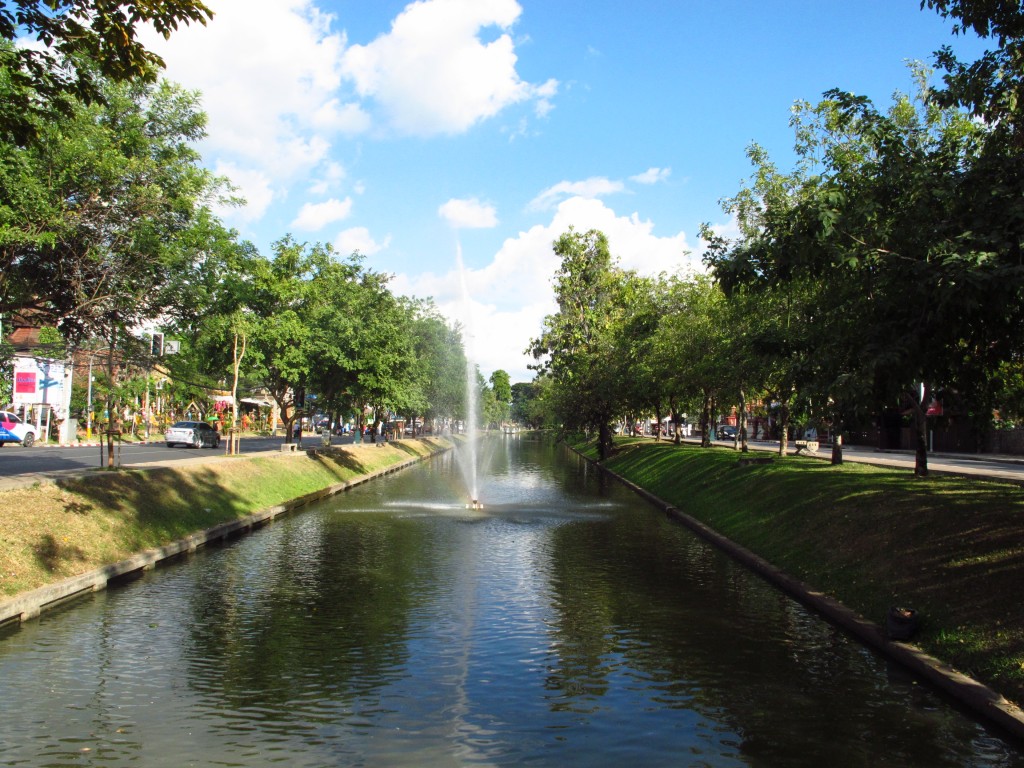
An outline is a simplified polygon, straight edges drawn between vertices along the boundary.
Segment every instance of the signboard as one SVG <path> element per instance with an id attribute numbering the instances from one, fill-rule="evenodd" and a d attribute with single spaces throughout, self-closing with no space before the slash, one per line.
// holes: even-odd
<path id="1" fill-rule="evenodd" d="M 59 412 L 63 410 L 65 399 L 64 395 L 65 363 L 26 357 L 19 357 L 14 359 L 14 375 L 13 402 L 15 406 L 48 404 Z"/>

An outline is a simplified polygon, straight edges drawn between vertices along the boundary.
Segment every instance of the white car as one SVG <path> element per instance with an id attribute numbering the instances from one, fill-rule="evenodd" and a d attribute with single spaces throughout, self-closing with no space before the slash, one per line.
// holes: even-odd
<path id="1" fill-rule="evenodd" d="M 168 448 L 176 444 L 198 448 L 205 446 L 216 449 L 220 443 L 220 435 L 217 429 L 205 422 L 191 421 L 181 421 L 175 423 L 165 431 L 165 441 Z"/>
<path id="2" fill-rule="evenodd" d="M 23 422 L 15 413 L 8 411 L 0 411 L 0 447 L 9 442 L 20 443 L 26 447 L 31 447 L 37 438 L 37 431 L 34 425 Z"/>

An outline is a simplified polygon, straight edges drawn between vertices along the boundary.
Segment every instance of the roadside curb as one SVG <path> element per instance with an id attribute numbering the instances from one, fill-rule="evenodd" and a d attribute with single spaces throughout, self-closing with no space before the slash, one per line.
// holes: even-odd
<path id="1" fill-rule="evenodd" d="M 866 619 L 836 600 L 778 569 L 769 562 L 636 484 L 572 448 L 582 458 L 594 465 L 602 472 L 615 479 L 767 581 L 825 618 L 883 656 L 900 664 L 992 724 L 1020 740 L 1024 740 L 1024 710 L 984 684 L 961 673 L 912 644 L 890 640 L 880 626 Z"/>

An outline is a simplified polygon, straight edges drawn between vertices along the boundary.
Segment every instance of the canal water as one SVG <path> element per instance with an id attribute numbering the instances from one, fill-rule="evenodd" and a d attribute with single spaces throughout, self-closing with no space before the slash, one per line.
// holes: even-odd
<path id="1" fill-rule="evenodd" d="M 867 651 L 555 444 L 506 436 L 486 442 L 481 453 L 480 510 L 469 510 L 453 453 L 362 486 L 235 541 L 0 634 L 0 765 L 9 766 L 693 766 L 1022 766 L 1024 753 L 955 709 L 948 701 Z"/>

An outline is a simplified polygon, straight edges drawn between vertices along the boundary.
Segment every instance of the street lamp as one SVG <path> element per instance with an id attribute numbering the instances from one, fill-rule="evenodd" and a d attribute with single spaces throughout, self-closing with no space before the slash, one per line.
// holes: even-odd
<path id="1" fill-rule="evenodd" d="M 92 413 L 92 393 L 93 375 L 92 371 L 94 358 L 97 353 L 105 351 L 109 353 L 110 349 L 108 348 L 104 349 L 90 350 L 87 389 L 87 439 L 91 441 Z"/>

